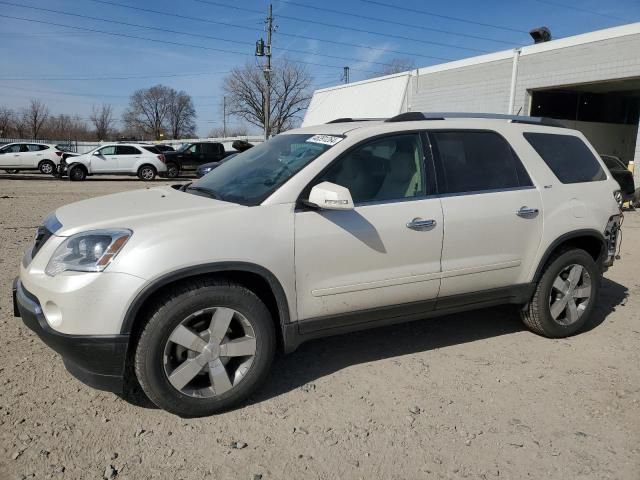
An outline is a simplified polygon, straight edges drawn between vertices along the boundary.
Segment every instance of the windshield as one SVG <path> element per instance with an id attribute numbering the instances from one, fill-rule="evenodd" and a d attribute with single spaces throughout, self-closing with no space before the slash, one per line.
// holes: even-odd
<path id="1" fill-rule="evenodd" d="M 343 137 L 305 134 L 286 134 L 279 135 L 244 152 L 238 154 L 221 164 L 207 175 L 193 183 L 193 187 L 214 194 L 218 198 L 225 201 L 247 205 L 258 205 L 304 167 L 341 140 Z"/>

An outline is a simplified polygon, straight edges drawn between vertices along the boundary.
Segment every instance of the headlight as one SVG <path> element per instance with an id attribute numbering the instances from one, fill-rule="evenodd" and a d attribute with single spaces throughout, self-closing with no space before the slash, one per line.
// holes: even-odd
<path id="1" fill-rule="evenodd" d="M 100 272 L 104 270 L 124 246 L 132 234 L 132 231 L 124 229 L 116 230 L 98 230 L 79 233 L 68 238 L 56 249 L 45 270 L 47 275 L 54 276 L 67 270 L 85 272 Z"/>
<path id="2" fill-rule="evenodd" d="M 210 167 L 202 169 L 202 173 L 205 174 L 206 174 L 212 170 L 212 169 L 213 168 Z"/>

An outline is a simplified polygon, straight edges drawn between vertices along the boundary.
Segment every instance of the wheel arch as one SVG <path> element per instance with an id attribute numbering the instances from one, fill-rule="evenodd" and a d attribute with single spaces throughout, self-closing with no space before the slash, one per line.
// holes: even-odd
<path id="1" fill-rule="evenodd" d="M 561 249 L 570 247 L 583 249 L 591 255 L 599 268 L 601 268 L 603 256 L 606 252 L 606 239 L 602 233 L 594 229 L 581 229 L 563 234 L 554 241 L 545 251 L 538 264 L 532 282 L 536 283 L 540 278 L 548 261 L 554 253 Z"/>
<path id="2" fill-rule="evenodd" d="M 186 267 L 164 275 L 152 281 L 140 291 L 127 309 L 119 333 L 131 335 L 131 341 L 135 341 L 136 332 L 140 329 L 144 318 L 145 307 L 151 304 L 155 298 L 167 289 L 180 283 L 198 278 L 215 276 L 233 281 L 246 287 L 255 293 L 265 304 L 270 311 L 275 324 L 279 344 L 282 348 L 286 344 L 285 333 L 285 326 L 290 323 L 290 315 L 287 298 L 283 287 L 274 274 L 265 268 L 258 265 L 244 262 L 222 262 Z"/>

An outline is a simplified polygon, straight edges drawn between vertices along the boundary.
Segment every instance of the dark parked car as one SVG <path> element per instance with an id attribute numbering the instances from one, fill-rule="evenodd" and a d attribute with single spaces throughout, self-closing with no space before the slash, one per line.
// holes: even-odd
<path id="1" fill-rule="evenodd" d="M 222 143 L 214 142 L 194 142 L 182 145 L 177 151 L 164 152 L 166 160 L 167 170 L 166 176 L 170 178 L 176 178 L 181 172 L 190 171 L 194 171 L 200 166 L 205 163 L 218 162 L 228 155 Z"/>
<path id="2" fill-rule="evenodd" d="M 618 157 L 611 155 L 600 155 L 603 161 L 616 181 L 617 181 L 621 189 L 619 193 L 616 193 L 616 199 L 620 207 L 626 202 L 633 200 L 635 189 L 633 174 Z"/>
<path id="3" fill-rule="evenodd" d="M 201 165 L 196 169 L 196 174 L 197 178 L 200 178 L 208 173 L 223 163 L 237 155 L 240 152 L 233 152 L 226 156 L 223 160 L 216 162 L 212 162 Z"/>
<path id="4" fill-rule="evenodd" d="M 154 144 L 155 147 L 162 153 L 175 151 L 175 150 L 172 146 L 163 144 Z"/>

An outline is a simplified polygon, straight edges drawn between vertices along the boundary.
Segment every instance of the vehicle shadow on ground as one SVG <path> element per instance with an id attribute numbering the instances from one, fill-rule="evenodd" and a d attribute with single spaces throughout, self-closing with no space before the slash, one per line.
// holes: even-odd
<path id="1" fill-rule="evenodd" d="M 315 340 L 303 344 L 294 352 L 286 356 L 280 355 L 275 360 L 269 377 L 262 388 L 243 405 L 256 404 L 304 386 L 318 379 L 332 374 L 349 366 L 457 345 L 519 332 L 525 329 L 519 315 L 518 307 L 507 305 L 411 322 Z M 627 296 L 628 288 L 605 278 L 602 283 L 597 305 L 591 320 L 578 335 L 594 329 L 603 323 L 609 314 L 619 306 Z M 137 387 L 121 397 L 126 401 L 142 408 L 156 408 Z"/>

